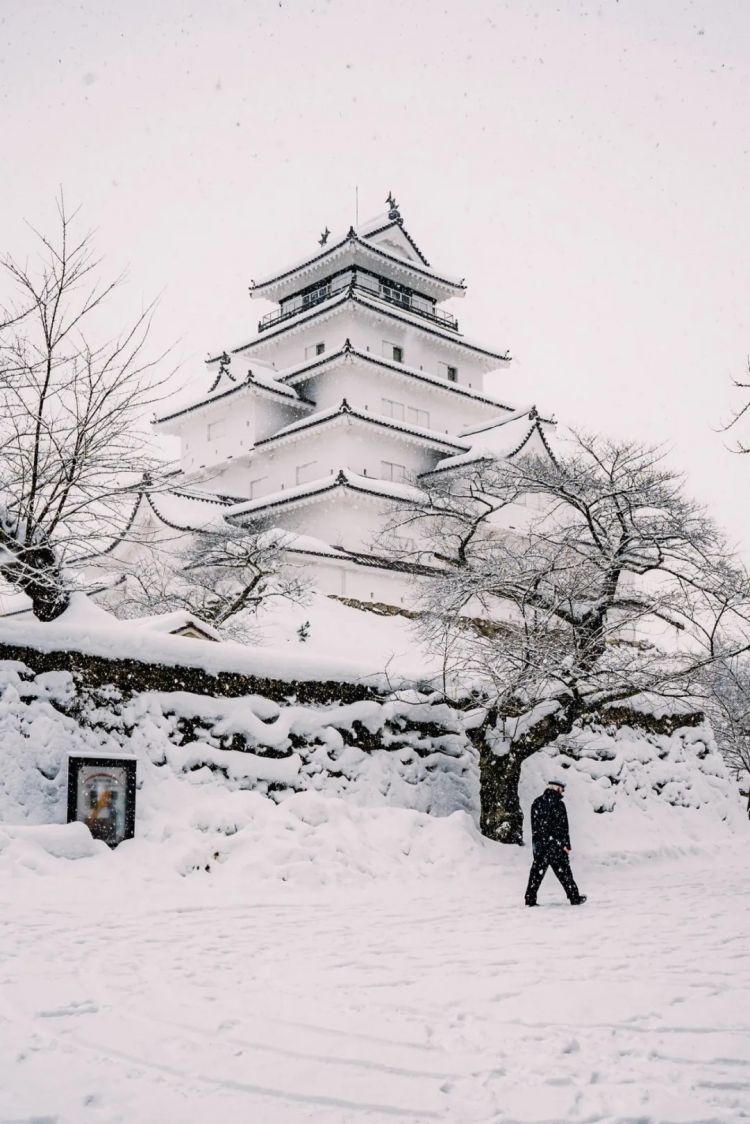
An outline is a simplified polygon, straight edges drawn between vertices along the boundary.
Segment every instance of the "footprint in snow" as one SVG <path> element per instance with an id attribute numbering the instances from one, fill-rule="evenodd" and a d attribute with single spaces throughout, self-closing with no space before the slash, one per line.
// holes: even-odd
<path id="1" fill-rule="evenodd" d="M 99 1009 L 98 1005 L 88 1000 L 82 1001 L 73 1001 L 68 1005 L 61 1007 L 37 1012 L 37 1017 L 48 1018 L 60 1017 L 93 1013 L 97 1013 Z"/>

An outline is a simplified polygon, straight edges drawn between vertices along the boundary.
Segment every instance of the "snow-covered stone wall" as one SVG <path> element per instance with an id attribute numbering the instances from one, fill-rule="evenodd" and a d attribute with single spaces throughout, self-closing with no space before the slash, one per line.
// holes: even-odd
<path id="1" fill-rule="evenodd" d="M 35 673 L 17 661 L 0 661 L 0 739 L 4 764 L 0 773 L 0 821 L 8 823 L 63 822 L 66 815 L 66 755 L 72 752 L 135 753 L 139 761 L 139 805 L 160 806 L 163 780 L 180 781 L 156 820 L 169 822 L 169 800 L 190 801 L 192 787 L 215 786 L 227 791 L 250 789 L 279 801 L 296 791 L 313 790 L 348 796 L 364 804 L 390 804 L 439 815 L 458 810 L 471 812 L 477 803 L 475 757 L 454 709 L 417 692 L 399 692 L 384 700 L 364 698 L 352 702 L 318 705 L 290 700 L 280 703 L 261 695 L 227 698 L 186 692 L 136 691 L 129 695 L 114 686 L 81 687 L 69 671 Z"/>
<path id="2" fill-rule="evenodd" d="M 368 806 L 387 805 L 443 816 L 459 811 L 478 819 L 479 798 L 477 758 L 464 730 L 460 713 L 434 696 L 407 689 L 383 697 L 361 686 L 340 684 L 342 701 L 330 697 L 331 684 L 325 684 L 318 701 L 307 685 L 291 683 L 258 693 L 224 695 L 184 690 L 139 689 L 138 682 L 110 684 L 102 680 L 101 660 L 87 682 L 86 670 L 33 670 L 18 660 L 0 660 L 0 824 L 62 824 L 66 814 L 67 754 L 72 752 L 131 753 L 138 757 L 138 835 L 154 839 L 167 838 L 176 823 L 210 806 L 211 830 L 229 834 L 240 829 L 245 796 L 266 797 L 277 805 L 303 792 L 318 793 Z M 637 729 L 619 719 L 578 731 L 562 745 L 536 755 L 524 766 L 521 796 L 525 811 L 552 775 L 565 774 L 574 850 L 588 852 L 647 853 L 704 844 L 747 823 L 742 805 L 706 724 L 683 725 L 661 733 L 653 722 Z"/>
<path id="3" fill-rule="evenodd" d="M 602 848 L 622 855 L 655 853 L 704 844 L 731 829 L 747 829 L 747 819 L 737 789 L 718 750 L 712 730 L 706 722 L 687 715 L 681 725 L 679 719 L 630 712 L 630 724 L 623 724 L 624 713 L 608 724 L 594 724 L 575 730 L 572 735 L 528 760 L 522 770 L 521 797 L 526 823 L 531 802 L 552 776 L 565 778 L 573 849 L 594 852 Z"/>

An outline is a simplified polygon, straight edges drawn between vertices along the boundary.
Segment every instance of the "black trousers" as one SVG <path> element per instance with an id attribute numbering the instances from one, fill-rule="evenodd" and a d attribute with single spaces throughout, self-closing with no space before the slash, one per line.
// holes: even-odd
<path id="1" fill-rule="evenodd" d="M 581 897 L 572 873 L 567 853 L 562 847 L 549 847 L 535 852 L 525 896 L 526 903 L 536 903 L 537 893 L 548 868 L 551 867 L 554 873 L 560 882 L 570 902 L 576 901 Z"/>

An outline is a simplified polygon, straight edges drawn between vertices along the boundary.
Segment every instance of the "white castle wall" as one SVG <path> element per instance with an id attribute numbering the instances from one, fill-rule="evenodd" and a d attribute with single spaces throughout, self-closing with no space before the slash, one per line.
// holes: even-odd
<path id="1" fill-rule="evenodd" d="M 226 462 L 246 458 L 252 451 L 255 441 L 271 435 L 281 428 L 305 416 L 299 407 L 286 405 L 283 401 L 276 401 L 268 397 L 260 398 L 251 392 L 240 391 L 224 399 L 220 399 L 206 408 L 184 416 L 175 428 L 179 433 L 182 443 L 182 465 L 187 473 L 212 466 L 221 467 L 220 476 L 234 479 L 237 475 Z M 241 489 L 237 494 L 246 495 L 246 491 Z"/>
<path id="2" fill-rule="evenodd" d="M 254 498 L 332 475 L 344 468 L 368 477 L 416 480 L 419 474 L 432 468 L 440 455 L 439 451 L 432 452 L 423 445 L 400 436 L 394 431 L 373 428 L 344 416 L 333 424 L 307 430 L 292 442 L 283 445 L 258 448 L 249 464 L 240 471 L 247 476 L 251 488 L 247 494 Z"/>
<path id="3" fill-rule="evenodd" d="M 300 394 L 315 401 L 318 408 L 328 409 L 339 405 L 344 397 L 354 409 L 381 415 L 388 413 L 383 399 L 403 404 L 406 411 L 410 408 L 426 412 L 429 417 L 426 427 L 438 432 L 454 435 L 460 430 L 478 424 L 502 412 L 501 407 L 493 408 L 484 403 L 447 392 L 402 373 L 382 367 L 375 368 L 355 359 L 297 385 Z"/>

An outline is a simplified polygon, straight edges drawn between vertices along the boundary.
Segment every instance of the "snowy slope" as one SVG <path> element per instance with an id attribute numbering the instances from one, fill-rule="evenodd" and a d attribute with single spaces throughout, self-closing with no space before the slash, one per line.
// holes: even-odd
<path id="1" fill-rule="evenodd" d="M 79 592 L 72 597 L 69 609 L 53 622 L 44 624 L 29 616 L 0 618 L 0 644 L 34 647 L 43 651 L 69 650 L 111 657 L 199 667 L 211 672 L 227 671 L 286 679 L 353 681 L 367 680 L 384 690 L 400 680 L 418 680 L 439 674 L 438 662 L 428 658 L 419 644 L 412 621 L 402 616 L 382 616 L 352 608 L 324 595 L 315 594 L 305 606 L 283 603 L 269 607 L 257 620 L 257 641 L 247 645 L 225 640 L 221 643 L 159 634 L 149 617 L 150 628 L 143 628 L 137 621 L 119 620 Z M 301 642 L 296 631 L 305 621 L 310 623 L 309 640 Z"/>

